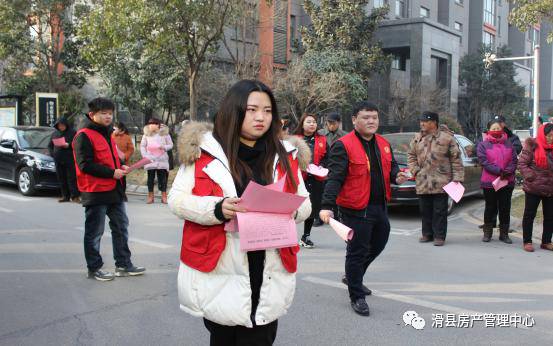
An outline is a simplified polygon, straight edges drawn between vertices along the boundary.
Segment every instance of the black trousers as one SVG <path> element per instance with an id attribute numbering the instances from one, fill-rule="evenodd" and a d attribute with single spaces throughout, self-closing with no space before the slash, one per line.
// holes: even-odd
<path id="1" fill-rule="evenodd" d="M 75 167 L 73 163 L 68 163 L 57 161 L 55 162 L 56 168 L 56 173 L 58 180 L 60 183 L 62 198 L 69 200 L 70 198 L 79 197 L 80 193 L 77 187 Z"/>
<path id="2" fill-rule="evenodd" d="M 448 195 L 444 192 L 439 194 L 423 194 L 419 195 L 419 202 L 422 221 L 422 235 L 434 238 L 445 240 L 447 232 L 447 211 Z"/>
<path id="3" fill-rule="evenodd" d="M 204 318 L 204 325 L 210 333 L 210 346 L 268 346 L 273 345 L 277 335 L 278 319 L 266 325 L 249 328 L 242 326 L 224 326 L 208 320 Z"/>
<path id="4" fill-rule="evenodd" d="M 490 189 L 483 189 L 485 199 L 484 222 L 486 224 L 496 224 L 497 215 L 499 214 L 499 224 L 508 227 L 510 223 L 511 198 L 514 187 L 506 186 L 497 191 L 492 188 Z"/>
<path id="5" fill-rule="evenodd" d="M 538 207 L 541 201 L 543 212 L 543 223 L 542 244 L 546 244 L 551 243 L 553 231 L 553 197 L 543 197 L 525 192 L 525 206 L 522 224 L 523 226 L 523 243 L 531 243 L 532 241 L 533 224 L 536 216 Z"/>
<path id="6" fill-rule="evenodd" d="M 497 225 L 497 220 L 498 210 L 497 208 L 494 212 L 492 209 L 493 215 L 491 213 L 490 220 L 493 220 L 489 223 L 492 224 L 493 224 L 494 229 Z M 508 199 L 511 201 L 514 188 L 515 187 L 513 187 L 506 191 L 504 191 L 509 193 Z M 506 186 L 505 188 L 507 188 Z M 501 224 L 501 221 L 500 222 Z"/>
<path id="7" fill-rule="evenodd" d="M 314 176 L 309 173 L 305 181 L 307 191 L 310 193 L 310 200 L 312 208 L 311 215 L 305 220 L 304 225 L 304 235 L 309 236 L 315 219 L 318 218 L 319 213 L 321 208 L 322 196 L 324 189 L 324 182 L 316 180 Z"/>
<path id="8" fill-rule="evenodd" d="M 147 182 L 148 192 L 153 192 L 154 190 L 154 182 L 156 174 L 157 174 L 158 187 L 159 191 L 164 192 L 166 192 L 167 188 L 168 173 L 167 170 L 162 169 L 158 169 L 152 170 L 154 169 L 150 170 L 147 170 Z"/>
<path id="9" fill-rule="evenodd" d="M 345 270 L 347 280 L 350 299 L 354 300 L 365 297 L 362 286 L 363 282 L 363 278 L 369 266 L 379 255 L 384 249 L 388 241 L 390 232 L 390 226 L 386 205 L 369 205 L 366 210 L 365 217 L 358 217 L 345 213 L 341 213 L 342 221 L 344 224 L 353 229 L 354 233 L 353 238 L 348 242 L 346 251 Z"/>

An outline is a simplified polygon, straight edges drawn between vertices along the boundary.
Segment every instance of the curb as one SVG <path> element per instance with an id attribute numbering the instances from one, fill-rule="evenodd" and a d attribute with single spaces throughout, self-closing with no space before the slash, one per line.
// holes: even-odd
<path id="1" fill-rule="evenodd" d="M 543 231 L 543 225 L 535 223 L 534 224 L 532 235 L 532 239 L 537 239 L 541 244 L 541 239 Z M 522 234 L 522 220 L 512 215 L 511 216 L 511 228 L 514 229 L 518 233 Z M 483 212 L 483 207 L 476 207 L 466 212 L 470 215 L 470 216 L 483 222 L 483 215 L 477 214 L 478 210 Z M 515 191 L 512 197 L 517 197 L 525 193 L 521 191 Z"/>
<path id="2" fill-rule="evenodd" d="M 127 184 L 126 189 L 126 193 L 131 195 L 146 196 L 148 195 L 148 191 L 147 186 L 139 185 Z M 161 197 L 161 192 L 157 190 L 154 190 L 154 196 L 157 197 Z"/>

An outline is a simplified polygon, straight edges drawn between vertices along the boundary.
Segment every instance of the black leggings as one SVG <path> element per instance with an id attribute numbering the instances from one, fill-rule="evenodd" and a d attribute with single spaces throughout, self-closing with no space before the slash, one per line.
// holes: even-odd
<path id="1" fill-rule="evenodd" d="M 147 170 L 147 176 L 148 174 L 147 182 L 148 192 L 153 192 L 154 190 L 154 181 L 156 173 L 157 173 L 158 186 L 159 191 L 164 192 L 166 192 L 167 188 L 167 185 L 168 173 L 166 170 L 162 169 L 158 169 L 154 170 Z"/>
<path id="2" fill-rule="evenodd" d="M 546 244 L 551 243 L 553 231 L 553 197 L 543 197 L 529 193 L 525 193 L 525 206 L 523 218 L 523 243 L 531 243 L 532 241 L 533 224 L 537 213 L 538 206 L 542 201 L 543 217 L 543 223 L 542 244 Z"/>

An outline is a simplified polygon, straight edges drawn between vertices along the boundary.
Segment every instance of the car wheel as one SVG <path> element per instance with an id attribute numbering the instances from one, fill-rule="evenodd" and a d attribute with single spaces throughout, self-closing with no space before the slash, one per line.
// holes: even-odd
<path id="1" fill-rule="evenodd" d="M 452 198 L 448 196 L 447 207 L 447 215 L 449 215 L 451 214 L 453 209 L 455 205 L 455 203 Z"/>
<path id="2" fill-rule="evenodd" d="M 20 170 L 18 174 L 17 183 L 18 188 L 21 193 L 26 196 L 30 196 L 34 194 L 36 190 L 35 189 L 35 184 L 33 175 L 31 170 L 30 169 L 25 167 Z"/>

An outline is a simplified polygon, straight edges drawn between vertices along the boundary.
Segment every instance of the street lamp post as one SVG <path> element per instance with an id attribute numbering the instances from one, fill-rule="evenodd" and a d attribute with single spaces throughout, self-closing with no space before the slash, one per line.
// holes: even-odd
<path id="1" fill-rule="evenodd" d="M 494 62 L 499 61 L 529 60 L 529 59 L 533 60 L 534 64 L 533 69 L 533 119 L 532 124 L 533 132 L 532 134 L 534 138 L 537 136 L 538 121 L 539 113 L 539 53 L 540 49 L 539 45 L 535 45 L 534 50 L 534 54 L 531 56 L 519 57 L 497 58 L 495 54 L 491 53 L 486 53 L 483 60 L 485 63 L 485 68 L 489 69 Z"/>

